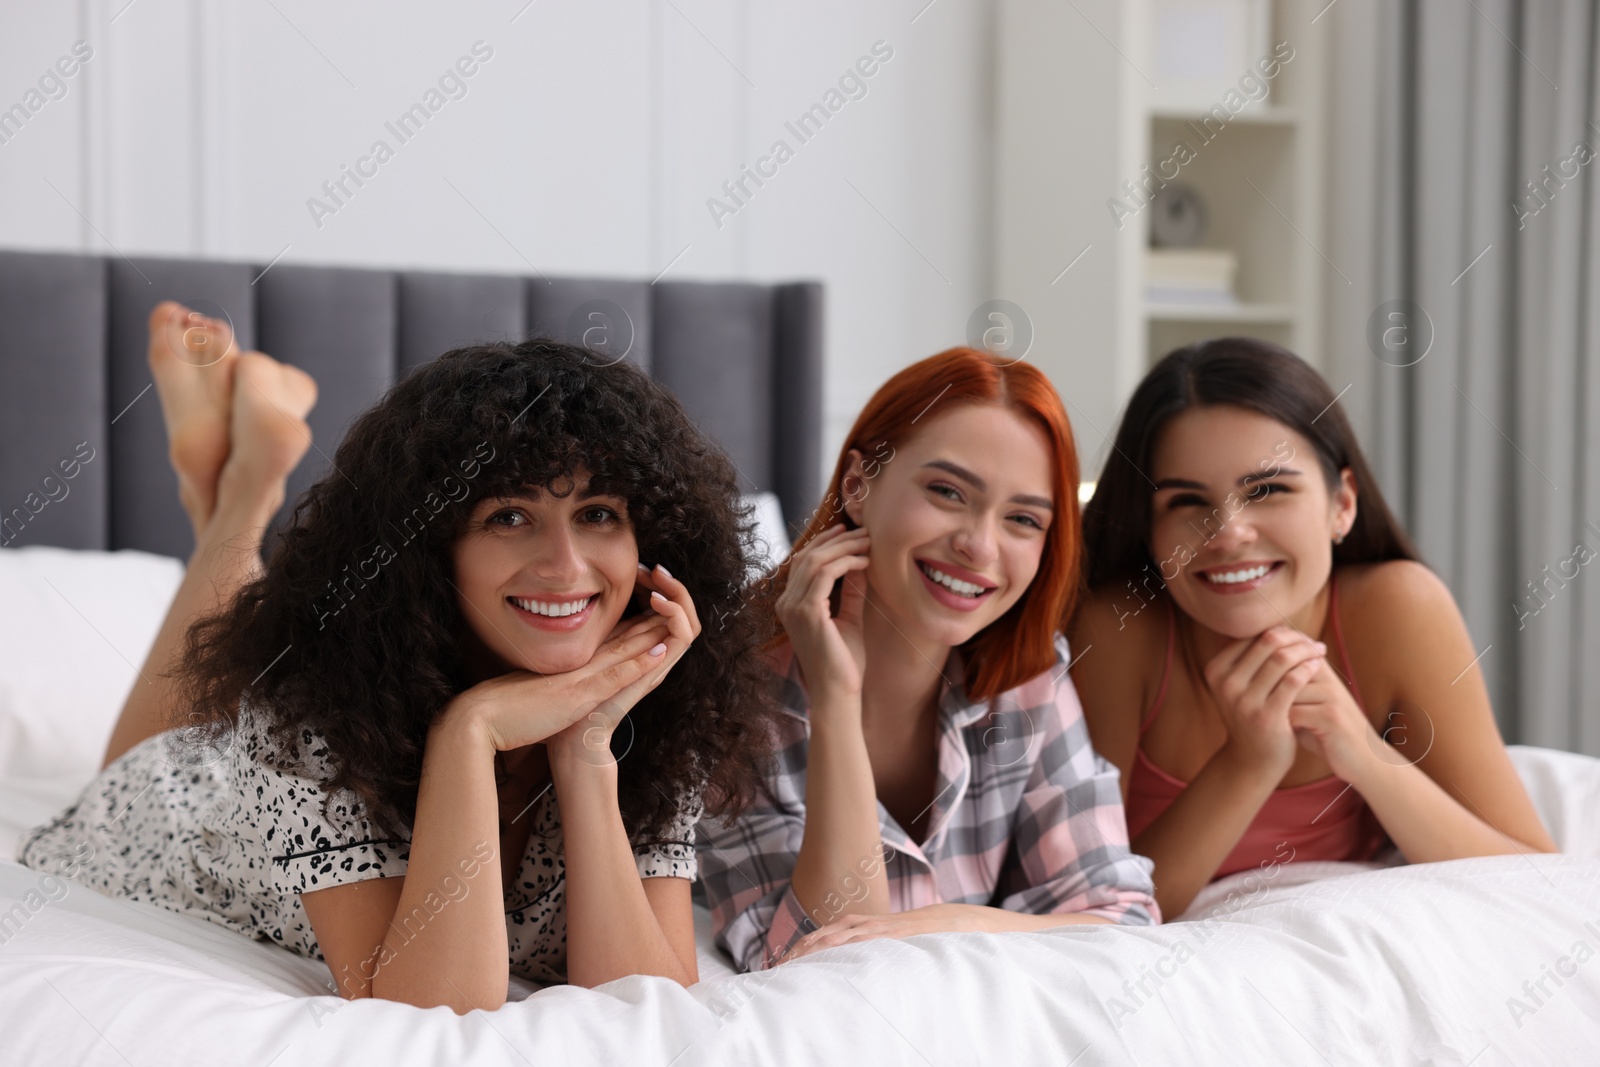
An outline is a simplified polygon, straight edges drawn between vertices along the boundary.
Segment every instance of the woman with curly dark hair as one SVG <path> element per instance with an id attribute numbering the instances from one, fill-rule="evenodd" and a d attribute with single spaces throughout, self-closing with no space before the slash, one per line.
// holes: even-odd
<path id="1" fill-rule="evenodd" d="M 33 868 L 61 870 L 108 895 L 148 900 L 327 961 L 340 995 L 493 1010 L 508 999 L 508 976 L 592 986 L 632 973 L 698 980 L 689 887 L 696 874 L 692 827 L 704 808 L 737 813 L 751 789 L 771 704 L 751 651 L 757 639 L 737 607 L 746 575 L 746 538 L 733 468 L 669 393 L 628 363 L 603 365 L 579 349 L 545 340 L 457 349 L 412 373 L 350 427 L 327 476 L 305 493 L 265 567 L 260 540 L 311 437 L 303 419 L 316 398 L 310 378 L 259 353 L 235 353 L 226 326 L 166 302 L 152 314 L 150 358 L 197 547 L 177 596 L 108 746 L 105 767 L 71 808 L 24 839 L 20 859 Z M 716 633 L 700 633 L 706 611 L 725 618 Z"/>

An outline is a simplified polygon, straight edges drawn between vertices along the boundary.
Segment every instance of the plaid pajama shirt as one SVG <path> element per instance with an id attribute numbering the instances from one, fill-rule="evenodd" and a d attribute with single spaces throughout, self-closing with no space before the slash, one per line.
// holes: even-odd
<path id="1" fill-rule="evenodd" d="M 1070 660 L 1066 638 L 1056 635 L 1057 662 L 1051 669 L 987 702 L 966 699 L 960 651 L 948 658 L 939 703 L 938 780 L 923 842 L 916 843 L 879 801 L 877 808 L 883 850 L 863 859 L 863 874 L 885 865 L 892 911 L 898 912 L 940 903 L 987 905 L 1030 914 L 1086 913 L 1127 925 L 1152 925 L 1161 920 L 1153 895 L 1152 862 L 1130 851 L 1117 769 L 1093 751 L 1077 694 L 1065 669 Z M 716 943 L 746 971 L 764 969 L 782 957 L 801 937 L 841 915 L 850 887 L 844 883 L 807 916 L 790 885 L 804 829 L 809 703 L 792 650 L 786 646 L 773 655 L 783 710 L 778 751 L 760 797 L 739 820 L 701 819 L 696 847 L 706 903 L 712 913 Z"/>

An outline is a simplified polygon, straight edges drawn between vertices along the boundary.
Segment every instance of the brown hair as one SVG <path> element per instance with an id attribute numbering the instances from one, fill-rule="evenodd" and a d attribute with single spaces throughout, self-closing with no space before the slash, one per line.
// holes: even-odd
<path id="1" fill-rule="evenodd" d="M 1290 427 L 1312 444 L 1328 486 L 1337 487 L 1341 471 L 1348 466 L 1356 484 L 1358 504 L 1356 522 L 1333 551 L 1333 566 L 1401 559 L 1418 560 L 1418 554 L 1388 507 L 1334 392 L 1317 372 L 1288 349 L 1257 339 L 1228 337 L 1191 344 L 1168 353 L 1150 371 L 1136 389 L 1121 420 L 1105 467 L 1083 516 L 1089 588 L 1131 579 L 1155 564 L 1147 549 L 1153 514 L 1148 476 L 1159 434 L 1174 417 L 1192 408 L 1227 405 L 1251 410 Z"/>

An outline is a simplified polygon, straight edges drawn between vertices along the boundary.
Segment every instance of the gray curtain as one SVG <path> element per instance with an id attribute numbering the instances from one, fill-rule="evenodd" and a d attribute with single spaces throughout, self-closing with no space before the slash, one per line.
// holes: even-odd
<path id="1" fill-rule="evenodd" d="M 1598 4 L 1587 0 L 1343 0 L 1299 32 L 1331 35 L 1327 253 L 1340 270 L 1327 272 L 1327 373 L 1357 424 L 1384 490 L 1430 565 L 1448 582 L 1465 614 L 1506 740 L 1600 755 L 1600 108 L 1597 103 Z"/>

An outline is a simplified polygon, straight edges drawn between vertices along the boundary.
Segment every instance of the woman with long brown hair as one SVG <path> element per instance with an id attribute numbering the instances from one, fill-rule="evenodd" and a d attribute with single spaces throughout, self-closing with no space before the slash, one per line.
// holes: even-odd
<path id="1" fill-rule="evenodd" d="M 765 797 L 738 819 L 702 821 L 699 856 L 718 943 L 747 971 L 847 942 L 949 930 L 1029 930 L 1076 923 L 1148 924 L 1159 921 L 1145 861 L 1129 851 L 1115 771 L 1092 751 L 1067 668 L 1070 653 L 1060 631 L 1070 617 L 1079 585 L 1078 464 L 1070 427 L 1057 391 L 1037 368 L 959 347 L 906 367 L 877 391 L 855 422 L 830 481 L 828 494 L 799 537 L 795 551 L 759 589 L 750 609 L 777 632 L 765 648 L 784 709 L 776 761 L 765 776 Z"/>
<path id="2" fill-rule="evenodd" d="M 1222 338 L 1174 350 L 1151 370 L 1131 398 L 1084 520 L 1089 593 L 1069 634 L 1094 651 L 1072 666 L 1095 744 L 1121 771 L 1133 847 L 1154 862 L 1157 900 L 1170 919 L 1182 913 L 1206 883 L 1228 874 L 1295 861 L 1393 859 L 1389 842 L 1411 863 L 1555 849 L 1506 753 L 1493 717 L 1476 650 L 1449 590 L 1422 562 L 1386 505 L 1332 388 L 1288 350 L 1255 339 Z"/>

